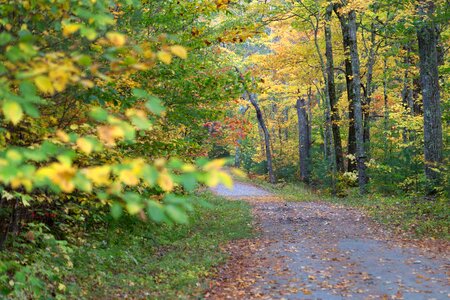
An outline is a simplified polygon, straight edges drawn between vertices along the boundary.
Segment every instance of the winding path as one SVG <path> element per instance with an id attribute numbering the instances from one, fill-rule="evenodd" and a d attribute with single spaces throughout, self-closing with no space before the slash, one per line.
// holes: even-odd
<path id="1" fill-rule="evenodd" d="M 214 193 L 233 199 L 244 199 L 252 204 L 256 224 L 260 232 L 259 237 L 253 240 L 238 241 L 227 246 L 226 250 L 231 254 L 231 258 L 226 265 L 221 267 L 212 287 L 204 297 L 212 299 L 419 299 L 450 299 L 449 274 L 450 270 L 448 244 L 442 249 L 425 249 L 416 243 L 402 241 L 388 232 L 358 210 L 326 203 L 302 202 L 286 202 L 255 186 L 237 182 L 231 191 L 222 186 L 213 189 Z"/>

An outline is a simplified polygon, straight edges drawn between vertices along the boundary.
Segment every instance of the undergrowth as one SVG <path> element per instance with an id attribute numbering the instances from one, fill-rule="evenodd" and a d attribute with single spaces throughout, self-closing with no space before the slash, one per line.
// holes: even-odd
<path id="1" fill-rule="evenodd" d="M 18 238 L 14 246 L 0 252 L 0 285 L 2 292 L 12 299 L 39 299 L 58 298 L 89 299 L 138 298 L 164 299 L 183 298 L 200 295 L 206 287 L 205 279 L 214 267 L 226 259 L 226 255 L 220 250 L 219 245 L 231 240 L 252 237 L 251 214 L 248 204 L 240 201 L 227 201 L 207 193 L 189 197 L 195 208 L 190 215 L 189 225 L 164 225 L 141 221 L 131 217 L 123 217 L 117 221 L 106 216 L 103 225 L 87 231 L 84 243 L 78 246 L 69 244 L 65 241 L 57 241 L 43 226 L 32 228 L 27 234 L 33 234 L 33 243 L 28 237 Z"/>

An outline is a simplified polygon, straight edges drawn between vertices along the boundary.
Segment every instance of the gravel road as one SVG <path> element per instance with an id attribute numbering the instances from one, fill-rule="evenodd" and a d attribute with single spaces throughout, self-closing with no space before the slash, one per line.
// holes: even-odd
<path id="1" fill-rule="evenodd" d="M 218 299 L 450 299 L 449 274 L 450 269 L 448 243 L 439 249 L 424 248 L 422 244 L 412 241 L 404 241 L 387 231 L 358 210 L 326 203 L 300 202 L 286 202 L 275 198 L 268 192 L 255 186 L 237 182 L 231 191 L 222 186 L 215 188 L 214 193 L 234 199 L 245 199 L 251 203 L 257 227 L 260 233 L 257 239 L 238 241 L 225 247 L 231 256 L 227 264 L 219 268 L 217 276 L 204 298 Z"/>

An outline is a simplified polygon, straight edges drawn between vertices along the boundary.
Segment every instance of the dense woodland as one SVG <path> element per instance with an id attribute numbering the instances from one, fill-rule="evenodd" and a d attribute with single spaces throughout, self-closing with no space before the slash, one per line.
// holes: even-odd
<path id="1" fill-rule="evenodd" d="M 371 196 L 394 197 L 407 201 L 420 221 L 439 219 L 439 234 L 448 233 L 450 186 L 450 119 L 449 2 L 444 0 L 326 0 L 260 1 L 199 0 L 185 1 L 117 0 L 0 0 L 0 294 L 17 299 L 36 298 L 93 297 L 78 279 L 91 280 L 74 271 L 74 257 L 83 256 L 85 249 L 104 239 L 95 233 L 147 224 L 162 236 L 174 233 L 168 229 L 189 223 L 190 217 L 210 207 L 206 200 L 196 194 L 198 186 L 232 185 L 231 173 L 247 173 L 278 185 L 302 185 L 329 197 Z M 224 210 L 243 209 L 232 204 L 219 204 Z M 168 247 L 177 243 L 167 238 Z"/>

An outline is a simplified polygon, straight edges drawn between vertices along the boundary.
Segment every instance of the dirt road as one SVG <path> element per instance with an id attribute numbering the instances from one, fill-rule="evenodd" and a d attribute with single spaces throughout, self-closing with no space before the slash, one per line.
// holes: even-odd
<path id="1" fill-rule="evenodd" d="M 275 197 L 265 190 L 249 184 L 236 183 L 232 192 L 221 185 L 213 190 L 214 193 L 233 199 L 245 199 L 252 204 L 256 225 L 261 233 L 256 239 L 235 242 L 225 248 L 231 255 L 229 262 L 218 270 L 218 274 L 211 289 L 204 297 L 213 299 L 450 299 L 449 276 L 450 267 L 448 253 L 444 250 L 425 250 L 415 243 L 401 241 L 356 209 L 324 203 L 302 202 L 286 202 Z"/>

